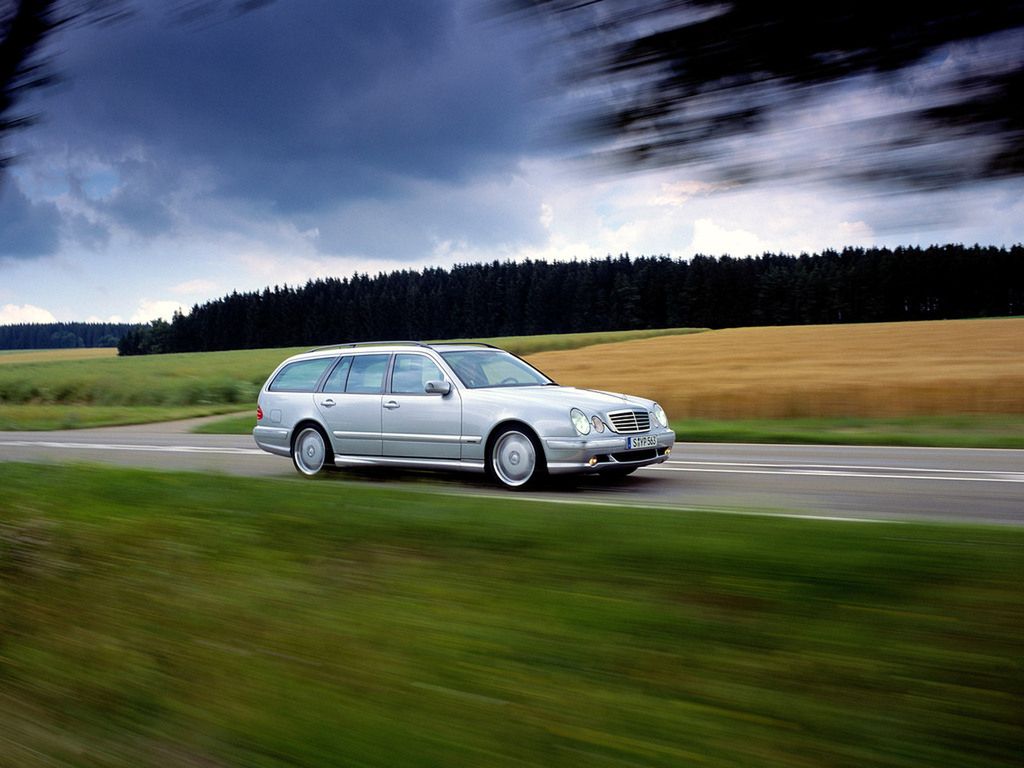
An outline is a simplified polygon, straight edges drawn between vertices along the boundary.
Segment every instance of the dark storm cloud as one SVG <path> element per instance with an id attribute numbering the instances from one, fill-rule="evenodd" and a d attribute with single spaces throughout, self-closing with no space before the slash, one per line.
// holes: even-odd
<path id="1" fill-rule="evenodd" d="M 119 182 L 114 190 L 98 199 L 91 199 L 80 183 L 74 191 L 80 200 L 87 203 L 99 219 L 128 223 L 133 231 L 144 236 L 154 236 L 171 232 L 176 224 L 173 209 L 173 196 L 180 183 L 179 177 L 168 164 L 130 158 L 114 162 L 111 169 Z"/>
<path id="2" fill-rule="evenodd" d="M 60 63 L 68 82 L 44 102 L 48 122 L 38 129 L 46 142 L 76 155 L 118 166 L 127 175 L 100 212 L 146 235 L 169 228 L 168 184 L 184 170 L 193 170 L 207 180 L 206 194 L 243 201 L 276 214 L 303 215 L 331 209 L 357 198 L 389 199 L 413 179 L 455 184 L 511 169 L 527 145 L 530 83 L 510 37 L 465 17 L 455 0 L 397 0 L 384 3 L 278 0 L 248 14 L 207 23 L 178 24 L 156 3 L 137 2 L 137 14 L 125 23 L 72 30 L 61 41 Z M 125 167 L 125 156 L 139 162 Z"/>
<path id="3" fill-rule="evenodd" d="M 0 185 L 0 260 L 7 258 L 35 258 L 54 254 L 59 246 L 58 232 L 61 222 L 60 214 L 55 204 L 48 202 L 33 202 L 22 192 L 15 178 L 8 176 Z"/>

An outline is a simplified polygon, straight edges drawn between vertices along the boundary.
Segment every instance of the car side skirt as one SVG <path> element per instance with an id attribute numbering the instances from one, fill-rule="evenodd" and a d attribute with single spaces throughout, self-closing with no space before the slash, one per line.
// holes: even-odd
<path id="1" fill-rule="evenodd" d="M 402 457 L 356 456 L 340 454 L 335 454 L 334 459 L 336 466 L 386 466 L 391 467 L 454 470 L 481 473 L 485 471 L 484 461 L 432 459 Z"/>

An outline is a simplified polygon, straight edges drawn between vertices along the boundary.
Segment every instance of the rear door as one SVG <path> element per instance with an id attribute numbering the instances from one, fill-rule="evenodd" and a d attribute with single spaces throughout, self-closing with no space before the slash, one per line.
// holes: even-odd
<path id="1" fill-rule="evenodd" d="M 336 452 L 345 455 L 382 456 L 381 423 L 381 405 L 385 379 L 391 355 L 387 353 L 372 354 L 354 354 L 343 356 L 327 378 L 320 392 L 315 395 L 316 404 L 331 433 Z"/>

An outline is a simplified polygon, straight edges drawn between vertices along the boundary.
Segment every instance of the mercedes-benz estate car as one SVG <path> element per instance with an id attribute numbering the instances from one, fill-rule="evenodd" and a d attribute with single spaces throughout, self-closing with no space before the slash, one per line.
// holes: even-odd
<path id="1" fill-rule="evenodd" d="M 259 395 L 254 439 L 261 449 L 292 459 L 298 472 L 312 476 L 327 466 L 391 466 L 485 472 L 504 487 L 523 489 L 548 474 L 589 473 L 624 476 L 643 466 L 666 461 L 676 438 L 663 409 L 651 400 L 626 395 L 560 386 L 521 358 L 485 343 L 378 342 L 370 344 L 346 344 L 320 348 L 288 358 L 271 374 Z"/>

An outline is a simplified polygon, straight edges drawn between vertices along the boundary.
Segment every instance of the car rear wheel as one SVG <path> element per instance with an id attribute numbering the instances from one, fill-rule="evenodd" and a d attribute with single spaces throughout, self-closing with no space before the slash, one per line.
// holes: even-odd
<path id="1" fill-rule="evenodd" d="M 312 476 L 320 472 L 327 460 L 327 452 L 326 441 L 323 434 L 318 428 L 310 426 L 301 430 L 293 442 L 292 451 L 293 462 L 297 470 L 303 475 Z"/>
<path id="2" fill-rule="evenodd" d="M 487 463 L 490 475 L 506 488 L 523 489 L 536 483 L 545 473 L 545 464 L 542 450 L 534 437 L 511 426 L 503 431 L 493 440 Z"/>

